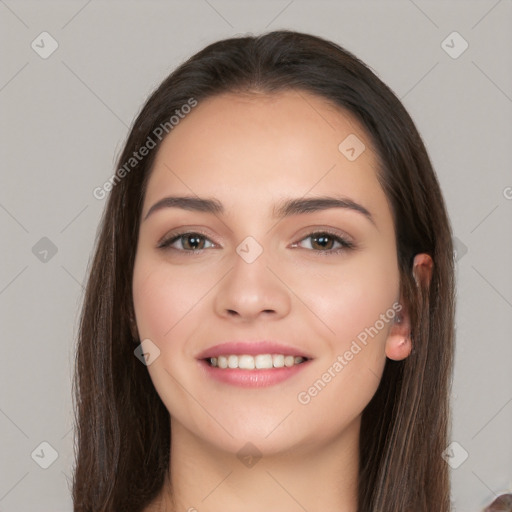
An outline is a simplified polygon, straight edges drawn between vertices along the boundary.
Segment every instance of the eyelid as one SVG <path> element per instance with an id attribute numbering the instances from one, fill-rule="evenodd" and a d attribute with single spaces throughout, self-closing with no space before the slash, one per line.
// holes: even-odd
<path id="1" fill-rule="evenodd" d="M 173 249 L 180 252 L 193 254 L 202 253 L 205 249 L 219 248 L 220 245 L 213 241 L 209 235 L 201 228 L 196 229 L 191 227 L 180 229 L 178 228 L 165 235 L 157 242 L 157 248 L 162 249 Z M 304 249 L 316 253 L 333 254 L 337 254 L 358 248 L 351 236 L 336 229 L 323 227 L 310 227 L 297 241 L 291 244 L 291 248 L 303 248 L 298 246 L 299 243 L 316 235 L 326 234 L 334 238 L 336 242 L 342 246 L 337 249 L 328 249 L 324 250 Z M 177 249 L 170 246 L 181 237 L 187 235 L 199 235 L 208 241 L 214 246 L 201 249 L 193 250 Z"/>
<path id="2" fill-rule="evenodd" d="M 338 230 L 330 228 L 310 228 L 310 231 L 303 236 L 296 242 L 291 245 L 292 248 L 297 249 L 302 249 L 316 256 L 324 257 L 344 255 L 357 249 L 358 247 L 350 236 L 339 232 Z M 335 243 L 338 243 L 339 247 L 321 250 L 323 249 L 316 250 L 312 248 L 300 247 L 299 244 L 305 240 L 313 237 L 316 235 L 328 235 L 333 238 Z"/>
<path id="3" fill-rule="evenodd" d="M 307 229 L 297 240 L 298 242 L 303 240 L 314 235 L 323 234 L 327 234 L 333 237 L 341 240 L 347 244 L 355 246 L 355 242 L 352 236 L 345 232 L 339 229 L 319 226 L 320 227 L 315 227 L 305 228 Z"/>
<path id="4" fill-rule="evenodd" d="M 197 229 L 188 227 L 181 230 L 178 228 L 170 232 L 165 234 L 157 243 L 157 248 L 162 249 L 176 249 L 170 246 L 171 244 L 181 237 L 185 235 L 189 235 L 194 234 L 199 235 L 203 237 L 213 244 L 213 248 L 217 248 L 221 244 L 218 244 L 212 240 L 210 236 L 203 230 L 199 228 Z M 194 252 L 198 253 L 206 249 L 201 249 L 194 251 L 188 251 L 180 249 L 175 250 L 182 252 Z M 207 248 L 210 249 L 211 247 Z"/>

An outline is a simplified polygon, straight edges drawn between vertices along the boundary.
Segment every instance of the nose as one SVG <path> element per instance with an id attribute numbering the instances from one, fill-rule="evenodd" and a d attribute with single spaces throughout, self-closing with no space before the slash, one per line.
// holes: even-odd
<path id="1" fill-rule="evenodd" d="M 262 255 L 255 261 L 249 264 L 235 253 L 233 268 L 221 282 L 215 298 L 215 308 L 217 315 L 226 318 L 235 319 L 240 322 L 250 322 L 259 318 L 278 319 L 284 317 L 289 313 L 291 304 L 290 292 L 283 281 L 279 279 L 279 272 L 274 269 L 268 268 L 266 258 Z"/>

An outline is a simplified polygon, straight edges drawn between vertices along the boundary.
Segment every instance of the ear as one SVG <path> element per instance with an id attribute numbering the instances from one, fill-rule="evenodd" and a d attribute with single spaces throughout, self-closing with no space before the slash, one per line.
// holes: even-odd
<path id="1" fill-rule="evenodd" d="M 428 287 L 431 281 L 433 265 L 433 261 L 430 255 L 425 253 L 419 253 L 414 257 L 413 268 L 413 275 L 417 285 L 421 283 L 424 287 Z"/>
<path id="2" fill-rule="evenodd" d="M 402 360 L 408 357 L 412 351 L 411 330 L 411 325 L 408 307 L 404 303 L 403 297 L 399 297 L 402 308 L 397 314 L 391 327 L 386 341 L 385 350 L 386 356 L 390 359 L 398 361 Z M 433 263 L 431 256 L 425 253 L 420 253 L 415 256 L 412 269 L 414 278 L 417 285 L 428 286 L 431 280 Z"/>
<path id="3" fill-rule="evenodd" d="M 410 355 L 412 348 L 412 344 L 410 334 L 411 330 L 410 319 L 408 309 L 404 304 L 403 298 L 401 296 L 400 303 L 402 308 L 396 315 L 390 329 L 385 345 L 385 353 L 388 358 L 397 361 L 403 360 Z"/>

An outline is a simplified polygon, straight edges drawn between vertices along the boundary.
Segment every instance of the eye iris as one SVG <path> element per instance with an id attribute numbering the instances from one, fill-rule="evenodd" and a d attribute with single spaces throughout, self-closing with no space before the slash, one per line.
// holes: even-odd
<path id="1" fill-rule="evenodd" d="M 186 249 L 197 249 L 202 249 L 204 246 L 204 239 L 202 236 L 195 234 L 189 234 L 191 235 L 186 235 L 182 237 L 183 243 L 183 247 Z"/>
<path id="2" fill-rule="evenodd" d="M 333 238 L 330 236 L 326 234 L 322 234 L 320 235 L 316 235 L 312 236 L 313 244 L 312 244 L 316 249 L 315 245 L 317 245 L 322 249 L 331 249 L 332 247 L 333 242 Z"/>

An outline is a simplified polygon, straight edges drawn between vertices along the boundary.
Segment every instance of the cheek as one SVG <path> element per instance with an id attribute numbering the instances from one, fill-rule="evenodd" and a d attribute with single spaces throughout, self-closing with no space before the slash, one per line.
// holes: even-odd
<path id="1" fill-rule="evenodd" d="M 356 255 L 342 264 L 322 269 L 321 273 L 303 273 L 296 285 L 295 289 L 300 290 L 300 296 L 308 299 L 303 301 L 311 306 L 315 320 L 330 341 L 331 347 L 337 351 L 344 350 L 361 334 L 360 338 L 364 338 L 365 331 L 376 324 L 379 334 L 372 337 L 377 340 L 384 341 L 394 316 L 393 304 L 399 299 L 399 272 L 393 253 L 387 258 L 377 251 L 370 253 Z M 380 320 L 387 312 L 387 317 L 385 321 Z"/>
<path id="2" fill-rule="evenodd" d="M 340 427 L 339 422 L 359 415 L 377 390 L 385 364 L 385 342 L 396 313 L 393 307 L 399 297 L 399 273 L 394 252 L 376 251 L 371 253 L 361 254 L 341 265 L 324 270 L 301 287 L 301 293 L 309 297 L 305 302 L 312 304 L 316 316 L 310 316 L 317 332 L 327 333 L 324 326 L 317 321 L 319 317 L 329 328 L 328 334 L 322 337 L 322 360 L 315 375 L 305 385 L 298 397 L 298 402 L 305 407 L 305 414 L 322 414 L 326 421 L 325 428 L 334 432 Z"/>
<path id="3" fill-rule="evenodd" d="M 209 288 L 214 284 L 203 274 L 200 280 L 194 269 L 189 267 L 186 272 L 172 267 L 166 262 L 142 256 L 135 262 L 133 282 L 133 296 L 135 313 L 137 324 L 141 338 L 149 338 L 163 344 L 184 318 L 189 316 L 200 302 Z"/>
<path id="4" fill-rule="evenodd" d="M 315 296 L 314 307 L 315 314 L 325 322 L 333 332 L 323 338 L 324 347 L 322 359 L 317 366 L 317 371 L 305 384 L 296 398 L 305 416 L 323 418 L 322 428 L 327 435 L 334 435 L 360 415 L 375 393 L 379 385 L 386 359 L 384 350 L 386 338 L 395 315 L 393 305 L 397 299 L 399 288 L 399 274 L 388 267 L 385 272 L 377 265 L 364 265 L 364 269 L 352 267 L 324 279 L 323 293 L 321 293 L 319 280 L 311 290 L 311 299 Z"/>

